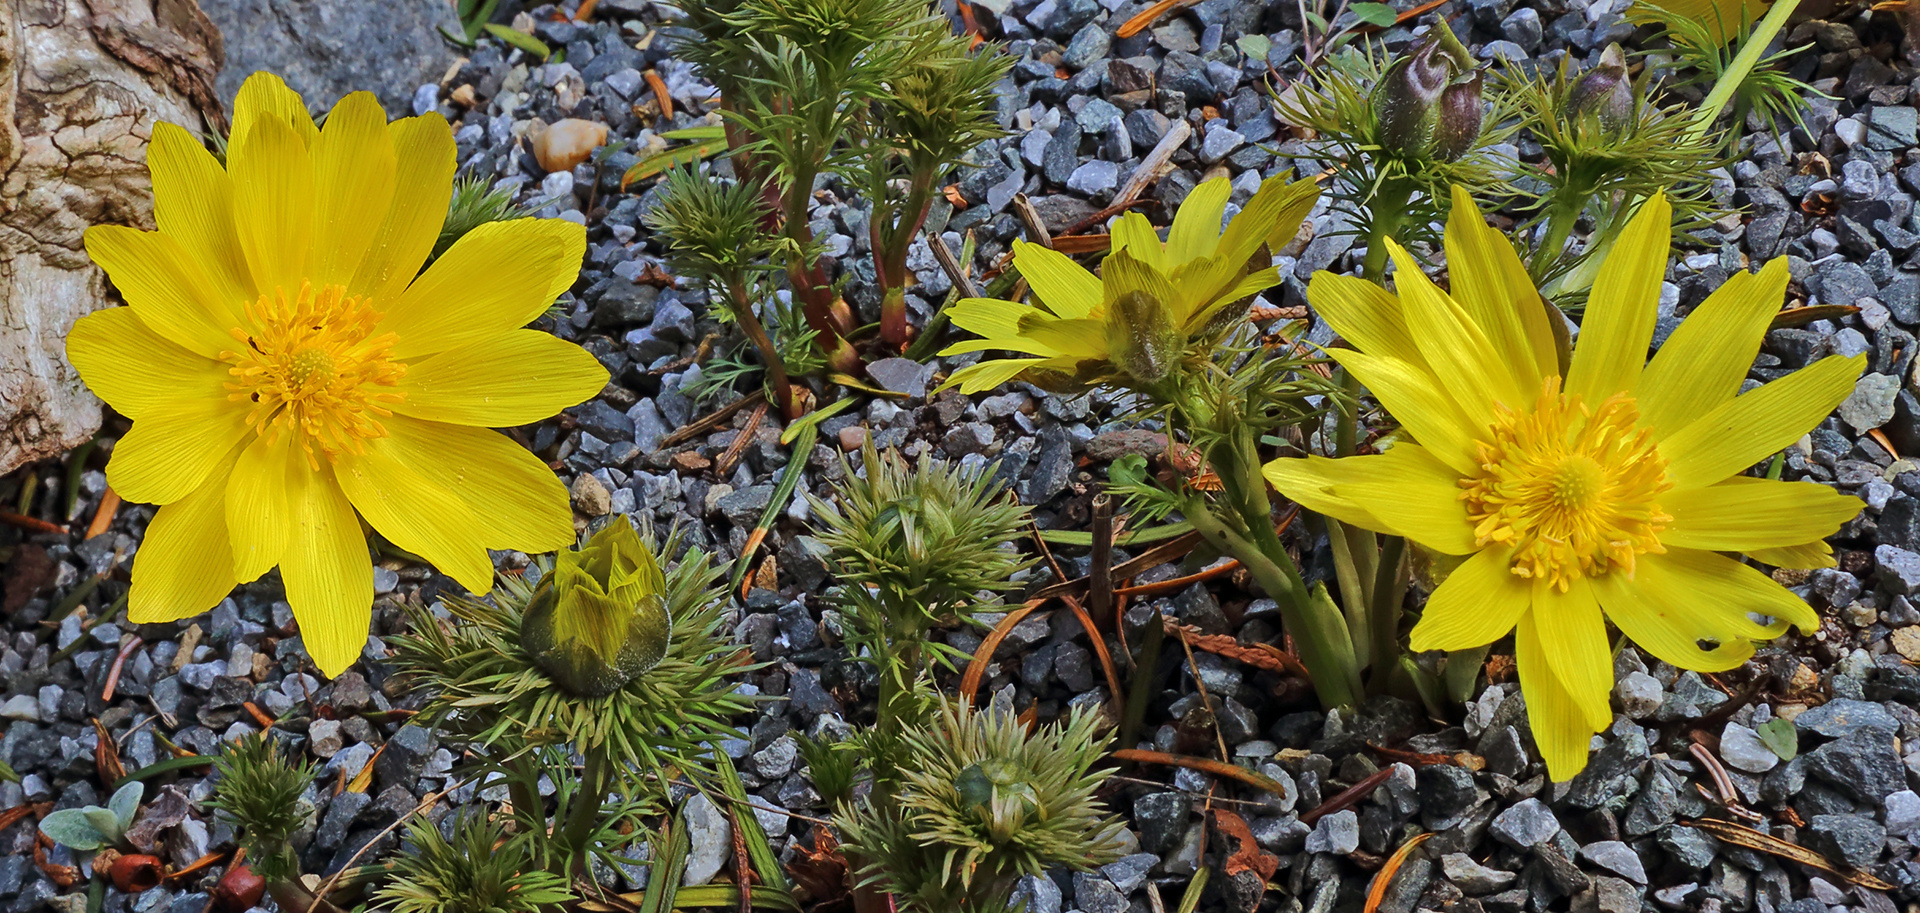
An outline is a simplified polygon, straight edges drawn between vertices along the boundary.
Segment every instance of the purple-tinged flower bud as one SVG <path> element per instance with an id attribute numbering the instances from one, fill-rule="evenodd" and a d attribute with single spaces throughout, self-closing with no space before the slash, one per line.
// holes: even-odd
<path id="1" fill-rule="evenodd" d="M 1483 126 L 1483 73 L 1475 72 L 1471 78 L 1451 84 L 1443 91 L 1439 101 L 1433 139 L 1433 150 L 1436 157 L 1444 161 L 1456 160 L 1470 151 L 1478 144 Z"/>
<path id="2" fill-rule="evenodd" d="M 1438 115 L 1437 106 L 1445 89 L 1452 81 L 1454 74 L 1450 59 L 1439 55 L 1438 37 L 1431 37 L 1413 52 L 1393 62 L 1375 89 L 1373 103 L 1378 129 L 1378 142 L 1385 148 L 1414 156 L 1423 155 L 1428 150 Z"/>
<path id="3" fill-rule="evenodd" d="M 1598 63 L 1575 81 L 1568 94 L 1566 109 L 1570 118 L 1577 119 L 1592 115 L 1604 132 L 1616 136 L 1632 123 L 1637 103 L 1633 86 L 1628 76 L 1626 58 L 1620 46 L 1616 43 L 1608 46 L 1603 52 Z"/>

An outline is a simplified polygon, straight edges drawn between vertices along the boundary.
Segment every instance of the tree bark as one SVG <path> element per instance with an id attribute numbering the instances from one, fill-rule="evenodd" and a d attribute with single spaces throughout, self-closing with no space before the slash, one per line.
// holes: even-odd
<path id="1" fill-rule="evenodd" d="M 144 154 L 154 122 L 165 120 L 204 132 L 225 122 L 213 83 L 222 59 L 221 36 L 193 0 L 0 0 L 0 474 L 85 442 L 100 426 L 101 406 L 65 359 L 65 338 L 75 320 L 110 303 L 106 277 L 85 255 L 81 235 L 90 224 L 124 224 L 152 229 L 151 189 Z"/>

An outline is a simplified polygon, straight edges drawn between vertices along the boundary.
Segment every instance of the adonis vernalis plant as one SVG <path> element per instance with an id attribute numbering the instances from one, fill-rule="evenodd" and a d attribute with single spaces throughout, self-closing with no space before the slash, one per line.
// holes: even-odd
<path id="1" fill-rule="evenodd" d="M 1248 268 L 1262 245 L 1277 247 L 1292 237 L 1318 197 L 1313 183 L 1268 180 L 1223 231 L 1221 223 L 1232 186 L 1222 177 L 1196 187 L 1177 211 L 1164 244 L 1144 215 L 1128 212 L 1112 228 L 1113 247 L 1098 277 L 1062 254 L 1039 245 L 1015 241 L 1015 264 L 1038 298 L 1039 306 L 986 298 L 963 299 L 948 311 L 953 324 L 984 337 L 950 345 L 941 355 L 993 350 L 1020 352 L 1030 357 L 986 360 L 956 372 L 947 384 L 970 394 L 1019 378 L 1052 389 L 1073 390 L 1097 383 L 1151 383 L 1166 375 L 1192 338 L 1234 323 L 1254 295 L 1280 281 L 1274 267 Z"/>
<path id="2" fill-rule="evenodd" d="M 1309 286 L 1309 303 L 1354 347 L 1329 353 L 1372 391 L 1412 437 L 1377 455 L 1275 460 L 1265 473 L 1278 490 L 1311 509 L 1358 526 L 1403 537 L 1458 564 L 1434 591 L 1411 635 L 1414 650 L 1461 650 L 1485 646 L 1514 631 L 1517 664 L 1537 743 L 1554 780 L 1566 780 L 1584 767 L 1591 734 L 1609 726 L 1613 663 L 1605 619 L 1648 652 L 1676 666 L 1705 672 L 1735 668 L 1791 623 L 1810 633 L 1819 619 L 1808 605 L 1765 574 L 1725 554 L 1744 552 L 1769 565 L 1806 568 L 1834 563 L 1824 539 L 1859 511 L 1860 501 L 1817 483 L 1768 481 L 1741 474 L 1813 428 L 1851 392 L 1865 359 L 1835 355 L 1744 394 L 1739 390 L 1789 281 L 1786 263 L 1776 259 L 1756 274 L 1738 274 L 1704 301 L 1648 362 L 1670 242 L 1671 213 L 1663 196 L 1648 199 L 1615 243 L 1593 289 L 1579 341 L 1564 372 L 1545 309 L 1514 247 L 1486 223 L 1466 193 L 1457 191 L 1445 238 L 1452 292 L 1440 290 L 1396 244 L 1396 297 L 1361 279 L 1318 272 Z"/>
<path id="3" fill-rule="evenodd" d="M 128 615 L 137 623 L 173 620 L 209 610 L 233 588 L 278 566 L 310 656 L 328 676 L 346 670 L 365 645 L 374 590 L 362 520 L 401 549 L 420 555 L 475 593 L 489 591 L 495 572 L 486 550 L 552 551 L 574 541 L 565 488 L 542 462 L 493 429 L 539 421 L 600 391 L 608 374 L 590 354 L 549 334 L 524 328 L 575 280 L 584 250 L 584 228 L 562 220 L 519 219 L 486 224 L 465 235 L 422 272 L 448 212 L 456 154 L 449 127 L 437 114 L 389 122 L 370 92 L 347 95 L 317 128 L 300 97 L 275 76 L 251 76 L 238 94 L 225 167 L 184 128 L 157 124 L 149 153 L 158 231 L 99 225 L 86 231 L 86 246 L 129 303 L 79 320 L 69 338 L 68 355 L 92 390 L 135 423 L 114 449 L 106 474 L 124 498 L 160 505 L 133 566 Z"/>

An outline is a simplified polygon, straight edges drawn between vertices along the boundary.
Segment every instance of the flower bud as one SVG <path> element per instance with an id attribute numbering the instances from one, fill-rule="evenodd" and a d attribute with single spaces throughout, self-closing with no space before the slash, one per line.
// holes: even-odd
<path id="1" fill-rule="evenodd" d="M 1482 103 L 1483 73 L 1475 72 L 1470 79 L 1453 83 L 1443 90 L 1439 103 L 1433 138 L 1433 151 L 1436 157 L 1444 161 L 1453 161 L 1468 153 L 1478 144 L 1482 129 L 1483 107 Z"/>
<path id="2" fill-rule="evenodd" d="M 1616 42 L 1605 49 L 1598 63 L 1575 81 L 1568 94 L 1566 105 L 1568 116 L 1576 120 L 1591 114 L 1604 132 L 1616 136 L 1632 122 L 1636 106 L 1635 93 L 1627 71 L 1627 62 L 1620 46 Z"/>
<path id="3" fill-rule="evenodd" d="M 1437 105 L 1454 75 L 1449 58 L 1438 56 L 1438 35 L 1430 38 L 1411 54 L 1400 58 L 1390 65 L 1374 92 L 1373 103 L 1377 122 L 1379 143 L 1385 148 L 1412 155 L 1423 155 L 1428 149 L 1438 116 Z"/>
<path id="4" fill-rule="evenodd" d="M 663 660 L 668 645 L 670 628 L 664 576 L 653 554 L 624 517 L 617 517 L 578 549 L 560 552 L 553 570 L 539 585 L 521 623 L 522 642 L 541 669 L 565 689 L 581 697 L 596 698 L 610 694 Z"/>
<path id="5" fill-rule="evenodd" d="M 1185 337 L 1167 307 L 1149 293 L 1142 291 L 1131 291 L 1120 295 L 1109 308 L 1107 326 L 1109 349 L 1116 363 L 1134 379 L 1146 382 L 1156 381 L 1166 376 L 1180 356 Z"/>

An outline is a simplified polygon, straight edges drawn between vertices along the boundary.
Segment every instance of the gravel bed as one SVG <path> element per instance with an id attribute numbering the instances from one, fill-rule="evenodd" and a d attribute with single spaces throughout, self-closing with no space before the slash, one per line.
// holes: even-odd
<path id="1" fill-rule="evenodd" d="M 1746 213 L 1703 228 L 1672 270 L 1661 301 L 1661 337 L 1735 269 L 1785 255 L 1804 303 L 1858 305 L 1859 313 L 1769 333 L 1748 385 L 1773 379 L 1829 353 L 1867 353 L 1870 367 L 1840 411 L 1787 453 L 1786 476 L 1836 485 L 1868 506 L 1835 537 L 1837 569 L 1776 573 L 1822 612 L 1821 631 L 1768 644 L 1746 667 L 1714 677 L 1678 671 L 1626 647 L 1617 659 L 1616 725 L 1597 737 L 1588 769 L 1566 784 L 1546 782 L 1511 674 L 1489 686 L 1457 723 L 1436 724 L 1415 706 L 1380 698 L 1354 714 L 1323 714 L 1297 682 L 1204 652 L 1170 667 L 1150 705 L 1142 748 L 1212 754 L 1214 716 L 1231 757 L 1288 787 L 1274 796 L 1188 770 L 1136 769 L 1108 797 L 1133 823 L 1133 854 L 1094 873 L 1029 879 L 1020 890 L 1032 913 L 1144 913 L 1152 885 L 1172 904 L 1190 875 L 1241 845 L 1209 808 L 1234 810 L 1276 867 L 1263 902 L 1241 879 L 1217 879 L 1202 910 L 1357 911 L 1382 860 L 1414 833 L 1434 834 L 1391 884 L 1380 911 L 1912 911 L 1920 894 L 1920 464 L 1898 455 L 1920 453 L 1920 379 L 1912 370 L 1920 312 L 1916 69 L 1891 18 L 1812 1 L 1818 19 L 1792 28 L 1790 71 L 1833 97 L 1811 99 L 1804 126 L 1775 137 L 1754 129 L 1712 192 Z M 646 514 L 732 559 L 766 506 L 789 455 L 769 415 L 725 476 L 712 468 L 743 431 L 728 427 L 666 449 L 665 437 L 726 400 L 694 401 L 696 349 L 722 331 L 698 293 L 648 281 L 664 252 L 641 223 L 655 193 L 622 194 L 619 176 L 667 130 L 707 123 L 712 89 L 673 55 L 679 35 L 660 26 L 669 10 L 645 0 L 602 0 L 592 24 L 540 20 L 535 34 L 567 58 L 547 66 L 488 38 L 445 81 L 412 90 L 412 113 L 440 110 L 455 126 L 460 163 L 552 216 L 589 226 L 588 260 L 559 317 L 541 323 L 601 357 L 614 380 L 598 398 L 515 434 L 562 469 L 581 521 L 614 513 Z M 431 601 L 458 586 L 425 568 L 391 562 L 376 571 L 375 635 L 356 669 L 327 682 L 306 662 L 277 582 L 246 585 L 210 614 L 175 625 L 83 624 L 123 589 L 109 581 L 57 625 L 42 624 L 61 597 L 135 550 L 152 508 L 127 506 L 104 535 L 79 539 L 106 486 L 101 471 L 85 471 L 72 509 L 56 517 L 65 479 L 49 464 L 37 515 L 75 528 L 73 537 L 0 528 L 0 546 L 12 546 L 0 643 L 0 755 L 23 779 L 0 785 L 0 808 L 49 801 L 61 809 L 105 800 L 95 773 L 96 731 L 111 735 L 128 770 L 234 738 L 282 715 L 324 772 L 309 797 L 319 813 L 302 858 L 309 872 L 330 872 L 447 778 L 458 752 L 389 710 L 412 706 L 382 661 L 403 600 Z M 928 222 L 955 249 L 971 230 L 984 268 L 1020 233 L 1010 202 L 1023 191 L 1055 231 L 1102 209 L 1176 120 L 1193 130 L 1148 196 L 1170 207 L 1207 176 L 1232 176 L 1238 204 L 1279 167 L 1315 172 L 1269 107 L 1269 69 L 1296 74 L 1301 25 L 1294 1 L 1204 0 L 1125 40 L 1111 33 L 1147 3 L 1111 0 L 982 0 L 973 7 L 1018 61 L 998 96 L 1009 137 L 982 148 Z M 1043 528 L 1084 528 L 1105 464 L 1126 452 L 1157 453 L 1162 438 L 1116 420 L 1125 408 L 1100 396 L 1064 399 L 1021 384 L 975 398 L 927 392 L 958 360 L 924 366 L 897 359 L 872 365 L 873 380 L 908 397 L 873 401 L 825 422 L 799 488 L 822 496 L 863 440 L 983 466 L 992 461 Z M 737 608 L 736 636 L 767 666 L 746 683 L 777 696 L 728 748 L 764 806 L 817 817 L 822 811 L 788 733 L 843 733 L 870 716 L 873 686 L 840 649 L 826 591 L 832 574 L 798 497 L 770 539 L 778 589 L 754 588 Z M 1445 9 L 1476 54 L 1531 65 L 1590 64 L 1608 42 L 1634 39 L 1617 0 L 1464 0 Z M 1108 695 L 1087 636 L 1070 614 L 1041 612 L 1015 627 L 985 674 L 983 690 L 1047 718 Z M 1156 609 L 1200 631 L 1258 644 L 1278 639 L 1278 607 L 1229 577 L 1131 606 L 1122 623 L 1135 635 Z M 231 844 L 233 834 L 202 810 L 211 785 L 191 771 L 153 781 L 143 836 L 176 867 Z M 863 213 L 830 181 L 820 186 L 813 221 L 865 322 L 879 318 Z M 1894 885 L 1888 893 L 1719 839 L 1689 822 L 1721 812 L 1726 797 L 1761 820 L 1746 822 Z M 625 147 L 598 163 L 546 175 L 524 138 L 533 119 L 602 121 Z M 1358 269 L 1359 255 L 1324 202 L 1266 303 L 1298 307 L 1312 271 Z M 34 862 L 32 827 L 0 830 L 0 909 L 79 909 Z M 201 913 L 211 875 L 129 897 L 109 890 L 105 910 Z M 914 246 L 909 306 L 920 323 L 950 288 L 923 240 Z M 722 816 L 695 816 L 694 872 L 718 872 L 731 853 Z M 1799 754 L 1784 762 L 1756 734 L 1771 719 L 1791 719 Z M 811 825 L 770 810 L 761 821 L 787 853 Z M 1316 815 L 1334 795 L 1385 770 L 1376 788 L 1348 808 Z M 664 121 L 642 71 L 660 74 L 675 111 Z M 1248 59 L 1237 41 L 1258 34 L 1271 42 L 1266 59 Z M 1380 36 L 1396 52 L 1417 32 L 1398 26 Z M 1475 764 L 1427 763 L 1408 755 L 1473 755 Z M 1194 688 L 1194 673 L 1222 704 L 1211 716 Z M 1138 578 L 1149 583 L 1190 572 L 1164 565 Z M 948 642 L 971 651 L 980 636 L 954 630 Z M 468 785 L 453 800 L 504 799 Z M 339 790 L 372 764 L 366 791 Z M 638 871 L 605 873 L 611 882 L 638 884 Z"/>

